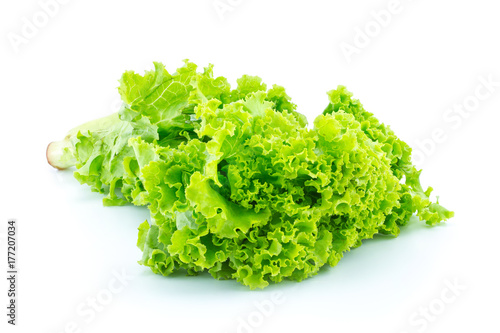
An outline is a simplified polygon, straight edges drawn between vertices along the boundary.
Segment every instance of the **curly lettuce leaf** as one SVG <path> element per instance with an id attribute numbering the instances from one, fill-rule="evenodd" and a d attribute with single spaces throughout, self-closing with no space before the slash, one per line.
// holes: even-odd
<path id="1" fill-rule="evenodd" d="M 453 213 L 430 199 L 432 188 L 422 189 L 419 172 L 411 162 L 411 148 L 371 113 L 342 86 L 328 93 L 329 105 L 315 120 L 312 128 L 308 128 L 306 118 L 298 112 L 283 87 L 275 85 L 269 90 L 259 77 L 243 75 L 233 90 L 224 77 L 214 77 L 212 64 L 199 72 L 195 64 L 185 60 L 185 65 L 171 75 L 160 62 L 143 76 L 127 70 L 121 78 L 119 90 L 124 103 L 120 113 L 72 130 L 64 140 L 49 146 L 48 157 L 52 165 L 63 168 L 76 164 L 75 177 L 105 195 L 104 205 L 134 204 L 147 206 L 152 218 L 140 225 L 137 246 L 144 252 L 139 264 L 150 267 L 153 272 L 167 276 L 182 269 L 192 276 L 207 270 L 215 279 L 233 279 L 251 288 L 262 288 L 287 279 L 299 281 L 314 275 L 325 265 L 335 266 L 347 252 L 379 233 L 397 236 L 414 214 L 431 226 L 452 217 Z"/>

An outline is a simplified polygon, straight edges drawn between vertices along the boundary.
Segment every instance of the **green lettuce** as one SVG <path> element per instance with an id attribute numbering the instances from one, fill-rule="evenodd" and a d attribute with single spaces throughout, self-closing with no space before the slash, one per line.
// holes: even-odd
<path id="1" fill-rule="evenodd" d="M 253 289 L 286 279 L 300 281 L 317 273 L 324 264 L 335 266 L 346 252 L 378 233 L 396 235 L 414 214 L 431 226 L 453 217 L 453 213 L 430 199 L 431 187 L 424 191 L 419 179 L 421 172 L 411 163 L 411 148 L 363 107 L 342 85 L 328 93 L 329 104 L 309 128 L 305 116 L 299 113 L 283 87 L 275 85 L 269 90 L 259 77 L 245 75 L 238 79 L 236 88 L 232 89 L 224 77 L 214 77 L 212 64 L 199 72 L 195 64 L 188 62 L 171 75 L 160 62 L 143 76 L 127 70 L 121 77 L 119 91 L 124 103 L 119 113 L 81 126 L 69 132 L 64 140 L 50 144 L 47 153 L 49 163 L 58 168 L 76 167 L 75 177 L 93 190 L 104 194 L 104 205 L 120 205 L 128 203 L 148 206 L 152 218 L 140 225 L 137 246 L 144 252 L 140 263 L 165 276 L 182 269 L 192 276 L 206 270 L 216 279 L 234 279 Z"/>

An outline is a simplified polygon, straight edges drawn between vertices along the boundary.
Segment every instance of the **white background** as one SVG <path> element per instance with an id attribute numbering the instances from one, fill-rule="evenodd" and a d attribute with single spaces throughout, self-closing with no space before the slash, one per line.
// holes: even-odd
<path id="1" fill-rule="evenodd" d="M 475 97 L 476 89 L 485 95 L 488 91 L 479 78 L 500 82 L 499 7 L 491 0 L 460 1 L 400 0 L 399 11 L 381 28 L 371 13 L 390 8 L 389 1 L 295 1 L 221 0 L 231 8 L 223 13 L 216 11 L 213 0 L 168 1 L 164 0 L 128 1 L 66 0 L 45 23 L 40 3 L 33 0 L 0 2 L 1 39 L 0 86 L 1 107 L 0 216 L 1 268 L 6 271 L 5 236 L 8 217 L 18 219 L 19 306 L 17 327 L 6 325 L 7 284 L 3 277 L 0 284 L 1 326 L 11 332 L 239 332 L 411 332 L 498 332 L 500 304 L 499 271 L 499 129 L 500 85 L 495 87 L 480 101 Z M 173 72 L 186 57 L 202 66 L 214 62 L 216 75 L 227 76 L 232 84 L 242 74 L 260 75 L 268 84 L 283 84 L 299 108 L 312 121 L 328 103 L 325 92 L 343 83 L 365 106 L 419 152 L 423 184 L 433 186 L 443 205 L 455 211 L 457 216 L 444 225 L 430 229 L 415 220 L 396 239 L 379 237 L 346 254 L 337 267 L 323 269 L 320 274 L 303 282 L 272 285 L 262 291 L 251 291 L 233 281 L 217 281 L 208 276 L 186 277 L 181 274 L 165 278 L 136 263 L 141 253 L 135 246 L 138 225 L 148 217 L 148 210 L 134 207 L 102 207 L 100 196 L 79 185 L 70 171 L 58 172 L 46 164 L 45 149 L 49 142 L 63 138 L 67 130 L 83 122 L 115 112 L 118 107 L 117 80 L 127 68 L 140 72 L 152 68 L 152 61 L 161 61 Z M 77 314 L 78 309 L 90 310 L 86 303 L 93 297 L 106 295 L 110 283 L 121 289 L 95 316 Z M 463 117 L 447 109 L 465 103 L 479 102 Z M 40 27 L 31 35 L 23 35 L 23 27 L 35 19 Z M 124 272 L 133 278 L 122 285 L 114 280 L 114 274 Z M 340 47 L 351 44 L 358 52 L 347 58 Z M 359 30 L 372 29 L 364 46 Z M 446 285 L 456 283 L 465 288 L 453 293 Z M 431 317 L 424 319 L 418 311 L 431 307 Z M 15 47 L 10 40 L 14 35 L 25 40 Z M 434 131 L 445 133 L 440 140 L 431 139 Z M 269 306 L 274 292 L 282 301 Z M 257 303 L 268 307 L 267 311 L 258 310 Z"/>

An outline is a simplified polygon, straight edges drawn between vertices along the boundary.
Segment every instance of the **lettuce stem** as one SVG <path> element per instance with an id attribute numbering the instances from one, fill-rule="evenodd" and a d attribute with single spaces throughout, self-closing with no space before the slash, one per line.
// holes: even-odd
<path id="1" fill-rule="evenodd" d="M 73 153 L 75 145 L 74 141 L 76 140 L 78 133 L 86 133 L 89 131 L 93 133 L 101 133 L 105 136 L 104 132 L 109 130 L 115 124 L 120 121 L 118 113 L 113 113 L 111 115 L 90 121 L 83 124 L 70 130 L 63 140 L 51 142 L 47 147 L 46 154 L 47 160 L 50 165 L 55 168 L 61 170 L 75 166 L 76 160 Z"/>

